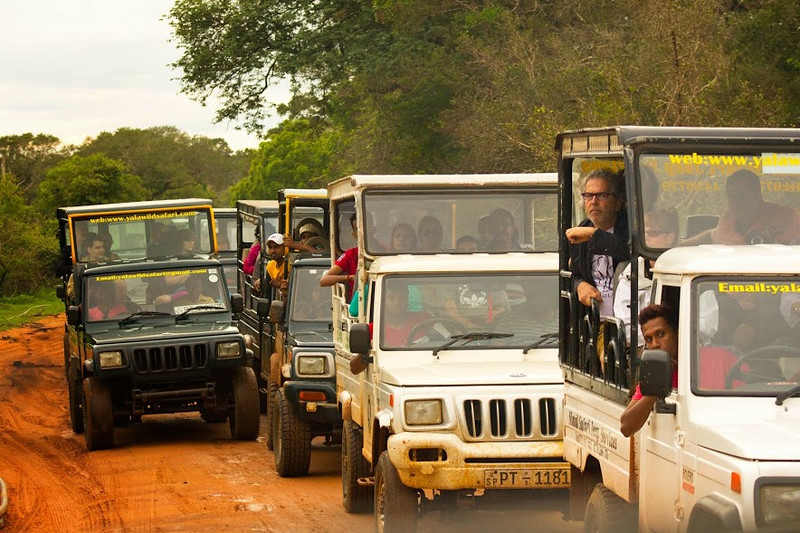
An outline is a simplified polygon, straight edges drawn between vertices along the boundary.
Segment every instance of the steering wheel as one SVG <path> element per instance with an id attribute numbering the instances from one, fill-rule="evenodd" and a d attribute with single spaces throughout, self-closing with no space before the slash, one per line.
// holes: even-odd
<path id="1" fill-rule="evenodd" d="M 414 343 L 415 339 L 420 332 L 426 332 L 429 330 L 433 330 L 434 326 L 440 325 L 449 331 L 454 328 L 455 332 L 450 335 L 467 333 L 465 327 L 454 319 L 443 317 L 434 317 L 432 318 L 426 319 L 412 327 L 409 333 L 406 343 L 409 345 Z M 438 332 L 435 332 L 439 335 L 442 335 Z"/>
<path id="2" fill-rule="evenodd" d="M 751 369 L 746 373 L 752 378 L 760 378 L 766 381 L 772 378 L 777 378 L 781 380 L 785 380 L 778 363 L 779 357 L 796 357 L 800 358 L 800 349 L 792 346 L 775 344 L 757 348 L 748 352 L 736 361 L 728 371 L 725 377 L 725 383 L 726 389 L 731 389 L 733 385 L 733 381 L 738 377 L 745 381 L 746 376 L 742 369 L 742 365 L 750 363 L 748 366 L 757 368 L 755 370 Z M 757 365 L 751 364 L 756 360 L 767 360 L 772 365 L 770 368 L 759 369 Z"/>

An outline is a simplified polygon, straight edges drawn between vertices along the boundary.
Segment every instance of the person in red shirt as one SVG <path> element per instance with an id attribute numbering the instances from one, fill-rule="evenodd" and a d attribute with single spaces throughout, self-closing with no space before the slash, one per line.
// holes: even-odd
<path id="1" fill-rule="evenodd" d="M 409 339 L 414 327 L 427 319 L 431 318 L 431 315 L 425 312 L 409 311 L 408 306 L 408 285 L 399 282 L 387 285 L 386 291 L 384 312 L 382 318 L 382 337 L 381 342 L 383 346 L 392 347 L 403 347 L 407 346 L 425 335 L 425 331 L 419 331 L 415 338 Z"/>
<path id="2" fill-rule="evenodd" d="M 333 265 L 320 279 L 320 286 L 325 287 L 333 286 L 337 283 L 345 283 L 347 286 L 347 300 L 349 301 L 353 292 L 358 263 L 358 247 L 354 247 L 347 250 L 337 258 Z M 354 212 L 350 218 L 353 238 L 357 238 L 356 214 Z"/>
<path id="3" fill-rule="evenodd" d="M 677 312 L 669 305 L 654 304 L 643 308 L 639 314 L 639 320 L 646 349 L 663 350 L 669 354 L 672 362 L 673 376 L 672 375 L 673 387 L 677 387 L 678 349 L 678 319 Z M 625 437 L 629 437 L 639 430 L 647 420 L 658 398 L 651 396 L 643 396 L 638 383 L 630 402 L 621 416 L 620 421 L 620 431 Z"/>

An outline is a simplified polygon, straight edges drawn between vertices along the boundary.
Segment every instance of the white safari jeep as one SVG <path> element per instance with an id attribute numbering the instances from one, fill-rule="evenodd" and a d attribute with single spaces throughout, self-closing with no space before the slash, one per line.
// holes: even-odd
<path id="1" fill-rule="evenodd" d="M 619 316 L 600 319 L 596 311 L 578 303 L 570 281 L 568 244 L 561 242 L 561 358 L 565 377 L 564 432 L 565 457 L 571 464 L 570 517 L 585 520 L 585 531 L 709 532 L 714 531 L 800 531 L 800 247 L 794 246 L 800 233 L 800 182 L 800 130 L 624 127 L 566 132 L 559 135 L 562 225 L 571 226 L 584 216 L 577 196 L 583 179 L 595 169 L 623 170 L 630 232 L 626 245 L 630 267 L 629 284 L 616 287 L 630 303 L 630 339 Z M 642 307 L 653 304 L 671 307 L 677 314 L 677 368 L 672 368 L 668 352 L 636 349 L 641 343 L 637 315 Z M 643 427 L 628 439 L 620 432 L 620 418 L 638 384 L 643 395 L 659 398 Z M 600 322 L 605 322 L 603 338 L 598 335 Z"/>
<path id="2" fill-rule="evenodd" d="M 329 185 L 334 230 L 333 248 L 359 247 L 342 258 L 357 256 L 358 268 L 355 302 L 349 310 L 347 285 L 334 287 L 334 320 L 338 399 L 343 418 L 343 501 L 346 511 L 357 512 L 371 508 L 374 487 L 376 527 L 381 531 L 413 530 L 419 513 L 437 503 L 456 503 L 491 490 L 568 488 L 570 467 L 563 459 L 561 410 L 563 385 L 557 354 L 557 256 L 552 251 L 556 242 L 556 187 L 552 175 L 499 175 L 491 176 L 353 176 Z M 356 234 L 358 243 L 347 243 L 342 236 Z M 356 232 L 349 222 L 354 212 Z"/>

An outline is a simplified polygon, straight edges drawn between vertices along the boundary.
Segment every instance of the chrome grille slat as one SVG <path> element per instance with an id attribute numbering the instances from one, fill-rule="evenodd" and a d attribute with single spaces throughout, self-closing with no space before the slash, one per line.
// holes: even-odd
<path id="1" fill-rule="evenodd" d="M 196 344 L 194 345 L 186 345 L 159 347 L 139 348 L 133 350 L 133 364 L 136 372 L 142 374 L 151 374 L 191 370 L 201 369 L 206 367 L 208 360 L 208 348 L 206 344 Z"/>
<path id="2" fill-rule="evenodd" d="M 554 398 L 540 398 L 536 399 L 524 398 L 507 399 L 503 398 L 494 398 L 490 399 L 465 399 L 462 404 L 464 420 L 466 424 L 466 433 L 471 439 L 480 440 L 492 440 L 512 438 L 527 439 L 541 436 L 546 437 L 556 436 L 558 432 L 556 403 Z M 484 420 L 488 423 L 484 432 Z"/>

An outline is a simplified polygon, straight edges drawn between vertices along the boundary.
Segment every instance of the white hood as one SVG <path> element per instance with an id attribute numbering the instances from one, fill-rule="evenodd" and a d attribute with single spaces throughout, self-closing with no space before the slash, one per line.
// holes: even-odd
<path id="1" fill-rule="evenodd" d="M 779 460 L 793 461 L 797 460 L 800 447 L 800 421 L 796 418 L 786 418 L 761 421 L 735 422 L 729 422 L 714 424 L 708 424 L 698 427 L 698 444 L 707 449 L 750 460 Z"/>
<path id="2" fill-rule="evenodd" d="M 555 360 L 551 361 L 538 359 L 533 361 L 465 362 L 448 362 L 443 358 L 439 361 L 432 355 L 430 362 L 413 367 L 381 368 L 381 380 L 387 384 L 399 386 L 455 386 L 460 385 L 517 384 L 521 385 L 534 384 L 563 384 L 563 375 L 559 365 Z"/>

